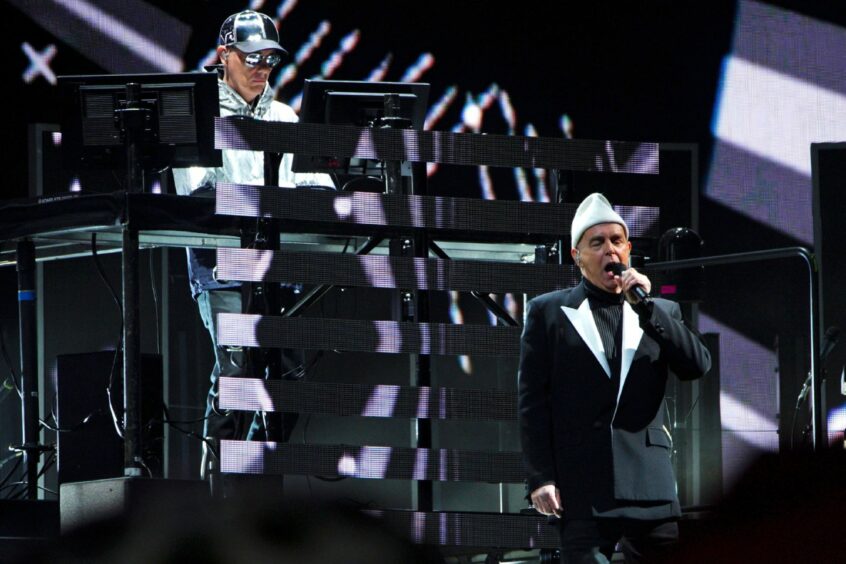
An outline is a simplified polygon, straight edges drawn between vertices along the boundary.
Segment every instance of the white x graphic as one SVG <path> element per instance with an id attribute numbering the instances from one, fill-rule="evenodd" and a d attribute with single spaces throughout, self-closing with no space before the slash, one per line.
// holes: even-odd
<path id="1" fill-rule="evenodd" d="M 56 77 L 49 65 L 50 62 L 57 52 L 56 46 L 52 43 L 46 47 L 40 52 L 36 51 L 29 43 L 25 42 L 22 45 L 22 49 L 30 60 L 30 64 L 25 70 L 22 76 L 25 83 L 30 83 L 41 75 L 51 84 L 56 85 Z"/>

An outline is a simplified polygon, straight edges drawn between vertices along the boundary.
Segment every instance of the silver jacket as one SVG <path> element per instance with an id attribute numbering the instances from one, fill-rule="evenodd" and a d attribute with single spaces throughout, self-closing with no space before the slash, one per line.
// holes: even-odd
<path id="1" fill-rule="evenodd" d="M 222 150 L 223 166 L 214 168 L 196 167 L 173 169 L 176 192 L 181 195 L 189 195 L 198 190 L 213 190 L 216 182 L 228 182 L 253 185 L 262 185 L 264 178 L 264 155 L 260 152 L 237 150 Z M 298 117 L 292 108 L 273 99 L 273 90 L 267 84 L 254 109 L 234 90 L 223 81 L 218 80 L 219 100 L 221 117 L 237 115 L 268 121 L 297 122 Z M 331 179 L 327 174 L 295 173 L 291 170 L 293 155 L 285 154 L 281 161 L 279 171 L 279 185 L 290 187 L 308 185 L 317 185 L 335 188 Z"/>
<path id="2" fill-rule="evenodd" d="M 214 168 L 196 167 L 173 169 L 175 188 L 178 195 L 192 195 L 213 196 L 216 183 L 221 182 L 255 185 L 264 185 L 264 156 L 262 152 L 239 150 L 222 150 L 223 166 Z M 267 84 L 257 103 L 252 107 L 234 90 L 223 81 L 218 80 L 220 117 L 239 115 L 269 121 L 298 122 L 298 117 L 292 108 L 273 99 L 273 92 Z M 192 294 L 196 298 L 201 292 L 209 290 L 236 289 L 241 284 L 215 279 L 216 253 L 212 250 L 188 249 L 188 271 Z M 279 171 L 279 185 L 285 187 L 308 186 L 324 186 L 334 190 L 332 179 L 327 174 L 295 173 L 291 170 L 293 155 L 285 154 L 281 161 Z"/>

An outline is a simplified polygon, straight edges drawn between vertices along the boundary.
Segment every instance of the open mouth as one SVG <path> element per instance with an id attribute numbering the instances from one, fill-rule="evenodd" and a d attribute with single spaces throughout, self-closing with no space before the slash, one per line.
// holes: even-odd
<path id="1" fill-rule="evenodd" d="M 625 266 L 621 263 L 617 262 L 609 262 L 604 266 L 604 271 L 608 273 L 610 278 L 613 278 L 614 276 L 621 275 L 626 270 Z"/>

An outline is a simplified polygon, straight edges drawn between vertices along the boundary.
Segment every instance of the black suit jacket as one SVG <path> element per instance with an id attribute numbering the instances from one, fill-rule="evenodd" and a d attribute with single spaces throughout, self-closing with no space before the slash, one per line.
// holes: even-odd
<path id="1" fill-rule="evenodd" d="M 669 370 L 682 379 L 693 379 L 703 376 L 710 368 L 710 355 L 700 339 L 683 324 L 678 304 L 662 299 L 654 299 L 651 313 L 640 318 L 627 303 L 623 305 L 620 386 L 615 385 L 582 283 L 574 288 L 542 295 L 530 301 L 522 337 L 519 376 L 519 410 L 522 445 L 530 492 L 547 483 L 555 483 L 560 490 L 565 517 L 592 518 L 594 509 L 601 513 L 628 501 L 636 504 L 670 502 L 676 499 L 675 481 L 670 460 L 671 438 L 664 422 L 664 393 Z"/>

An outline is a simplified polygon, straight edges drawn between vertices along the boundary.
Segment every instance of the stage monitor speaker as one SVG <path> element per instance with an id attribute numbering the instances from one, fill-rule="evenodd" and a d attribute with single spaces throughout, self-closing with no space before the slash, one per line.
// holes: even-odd
<path id="1" fill-rule="evenodd" d="M 57 439 L 58 462 L 57 475 L 59 484 L 123 476 L 124 460 L 124 441 L 118 434 L 110 406 L 107 391 L 111 379 L 112 406 L 119 422 L 123 420 L 122 356 L 112 351 L 90 353 L 57 355 L 57 419 L 60 430 Z M 158 355 L 145 354 L 141 359 L 142 458 L 150 476 L 162 476 L 163 444 L 162 358 Z"/>

